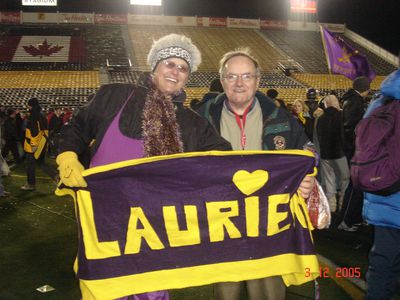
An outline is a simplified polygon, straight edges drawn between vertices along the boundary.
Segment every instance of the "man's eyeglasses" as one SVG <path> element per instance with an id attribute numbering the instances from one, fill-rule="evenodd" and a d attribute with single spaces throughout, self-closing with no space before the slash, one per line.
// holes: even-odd
<path id="1" fill-rule="evenodd" d="M 185 65 L 181 64 L 177 64 L 172 61 L 167 60 L 163 60 L 164 65 L 169 69 L 171 69 L 171 70 L 175 68 L 181 73 L 185 74 L 189 72 L 189 67 Z"/>
<path id="2" fill-rule="evenodd" d="M 245 73 L 243 74 L 229 74 L 223 77 L 223 78 L 227 80 L 227 81 L 232 83 L 237 81 L 239 77 L 244 82 L 248 82 L 258 77 L 258 75 L 249 73 Z"/>

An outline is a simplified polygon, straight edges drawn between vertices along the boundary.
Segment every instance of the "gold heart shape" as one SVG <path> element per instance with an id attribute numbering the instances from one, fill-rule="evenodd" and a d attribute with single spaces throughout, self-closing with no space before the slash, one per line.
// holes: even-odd
<path id="1" fill-rule="evenodd" d="M 269 178 L 269 173 L 264 170 L 257 170 L 251 173 L 245 170 L 238 170 L 233 176 L 232 181 L 241 192 L 247 196 L 257 191 L 265 185 Z"/>

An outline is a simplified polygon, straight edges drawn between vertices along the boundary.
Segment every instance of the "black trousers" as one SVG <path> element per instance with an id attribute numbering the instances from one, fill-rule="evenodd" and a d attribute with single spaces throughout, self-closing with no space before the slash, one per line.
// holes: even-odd
<path id="1" fill-rule="evenodd" d="M 367 274 L 367 289 L 366 300 L 373 300 L 377 299 L 388 300 L 392 299 L 396 291 L 396 284 L 400 274 L 400 229 L 380 226 L 375 226 L 374 243 L 369 255 L 369 266 Z"/>
<path id="2" fill-rule="evenodd" d="M 11 152 L 16 163 L 19 163 L 21 160 L 18 150 L 18 142 L 16 141 L 6 140 L 4 146 L 2 150 L 2 154 L 3 158 L 6 158 L 9 152 Z"/>
<path id="3" fill-rule="evenodd" d="M 45 172 L 48 176 L 54 180 L 55 180 L 58 174 L 58 172 L 56 168 L 50 166 L 45 163 L 45 151 L 43 151 L 42 155 L 36 160 L 33 153 L 26 153 L 26 163 L 27 179 L 27 183 L 31 185 L 35 185 L 36 183 L 36 165 L 38 165 L 43 172 Z"/>

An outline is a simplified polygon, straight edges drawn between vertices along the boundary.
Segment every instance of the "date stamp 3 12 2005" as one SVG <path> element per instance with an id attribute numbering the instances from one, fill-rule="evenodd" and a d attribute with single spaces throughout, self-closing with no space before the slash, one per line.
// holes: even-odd
<path id="1" fill-rule="evenodd" d="M 361 276 L 361 272 L 360 267 L 337 267 L 333 269 L 329 267 L 320 267 L 319 270 L 319 276 L 322 278 L 333 278 L 331 277 L 340 278 L 360 278 Z M 311 276 L 311 272 L 310 268 L 305 268 L 305 274 L 306 278 Z"/>

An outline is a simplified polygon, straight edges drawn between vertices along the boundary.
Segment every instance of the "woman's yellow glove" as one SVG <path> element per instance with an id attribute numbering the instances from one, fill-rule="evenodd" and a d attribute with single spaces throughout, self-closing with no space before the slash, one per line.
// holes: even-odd
<path id="1" fill-rule="evenodd" d="M 61 182 L 67 186 L 72 187 L 87 187 L 87 184 L 82 175 L 84 168 L 82 164 L 79 161 L 76 153 L 71 151 L 67 151 L 58 155 L 56 159 L 58 166 L 59 173 Z"/>

